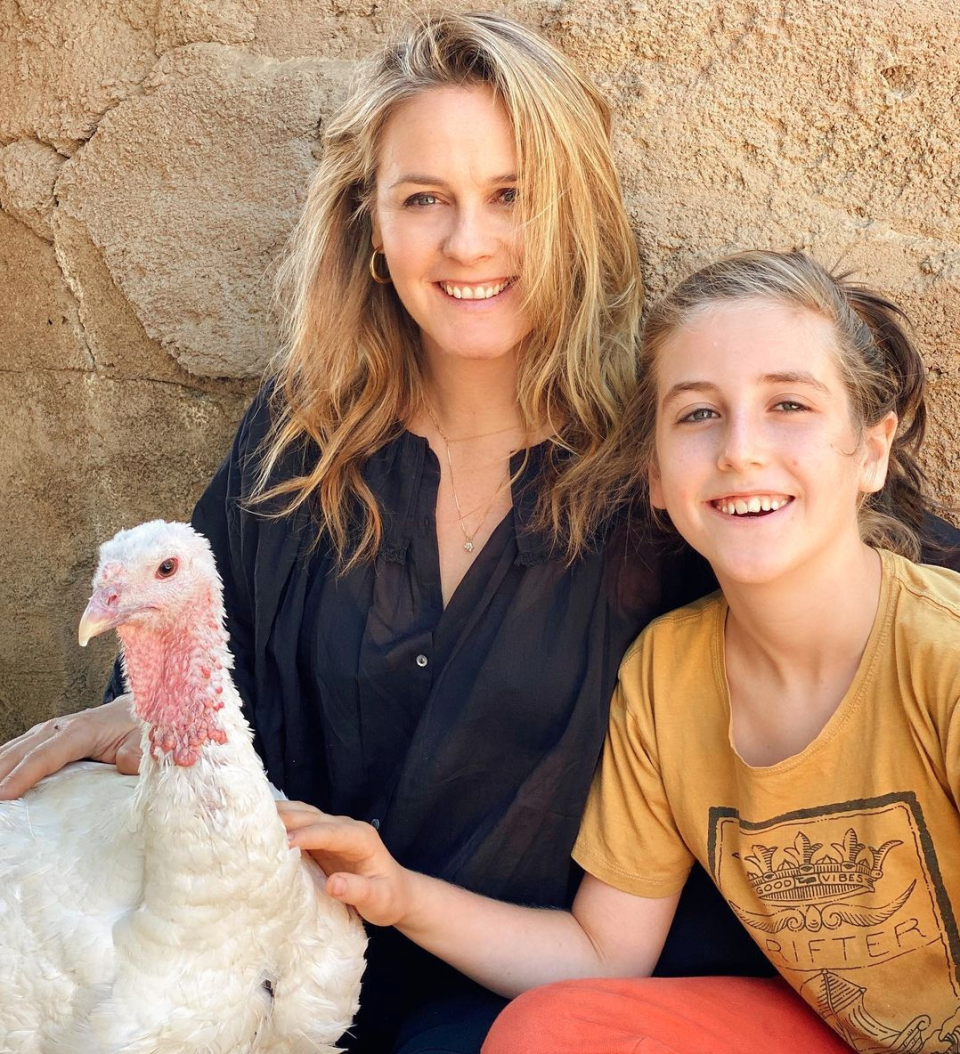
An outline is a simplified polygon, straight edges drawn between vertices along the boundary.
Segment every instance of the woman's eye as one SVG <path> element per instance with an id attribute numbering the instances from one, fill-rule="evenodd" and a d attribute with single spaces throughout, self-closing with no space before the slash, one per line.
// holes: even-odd
<path id="1" fill-rule="evenodd" d="M 425 192 L 422 192 L 409 196 L 404 203 L 405 207 L 427 207 L 436 204 L 439 199 L 435 194 Z"/>
<path id="2" fill-rule="evenodd" d="M 510 188 L 505 188 L 499 192 L 499 199 L 502 204 L 514 204 L 518 199 L 518 189 L 515 187 L 508 187 Z"/>
<path id="3" fill-rule="evenodd" d="M 689 422 L 694 423 L 711 419 L 717 417 L 716 411 L 706 407 L 702 407 L 689 412 L 680 419 L 681 423 Z"/>
<path id="4" fill-rule="evenodd" d="M 787 413 L 793 413 L 805 411 L 807 407 L 800 403 L 793 400 L 782 400 L 775 405 L 775 408 Z"/>

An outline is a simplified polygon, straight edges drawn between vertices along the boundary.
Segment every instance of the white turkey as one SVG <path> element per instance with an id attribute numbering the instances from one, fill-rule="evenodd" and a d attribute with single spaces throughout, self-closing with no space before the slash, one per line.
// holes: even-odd
<path id="1" fill-rule="evenodd" d="M 207 540 L 187 525 L 156 521 L 120 533 L 102 547 L 92 596 L 80 624 L 80 642 L 113 627 L 121 638 L 125 675 L 144 731 L 140 777 L 123 776 L 110 766 L 80 762 L 45 780 L 18 801 L 0 802 L 0 1052 L 11 1054 L 285 1054 L 333 1051 L 356 1011 L 366 940 L 356 915 L 324 895 L 322 874 L 310 859 L 291 849 L 231 678 L 219 577 Z"/>

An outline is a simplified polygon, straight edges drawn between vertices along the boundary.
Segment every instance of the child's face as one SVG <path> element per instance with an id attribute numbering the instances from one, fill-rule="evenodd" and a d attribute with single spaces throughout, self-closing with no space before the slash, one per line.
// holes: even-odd
<path id="1" fill-rule="evenodd" d="M 830 553 L 832 546 L 859 544 L 857 512 L 859 494 L 882 488 L 896 419 L 893 413 L 861 436 L 852 419 L 849 397 L 839 372 L 832 326 L 815 313 L 760 299 L 708 307 L 669 339 L 658 356 L 657 468 L 651 473 L 651 496 L 654 506 L 665 509 L 684 538 L 710 561 L 721 582 L 768 583 Z"/>

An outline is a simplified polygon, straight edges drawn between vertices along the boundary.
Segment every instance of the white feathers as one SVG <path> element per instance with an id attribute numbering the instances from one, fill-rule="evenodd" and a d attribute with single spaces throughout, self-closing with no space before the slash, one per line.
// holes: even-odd
<path id="1" fill-rule="evenodd" d="M 174 764 L 173 755 L 153 746 L 145 724 L 140 778 L 124 777 L 108 766 L 80 762 L 49 778 L 19 801 L 0 804 L 0 1053 L 5 1054 L 329 1054 L 355 1014 L 366 939 L 358 918 L 323 894 L 319 868 L 290 848 L 228 672 L 230 656 L 220 647 L 200 649 L 188 631 L 173 633 L 153 612 L 160 603 L 195 617 L 192 596 L 212 596 L 214 610 L 203 608 L 207 627 L 221 623 L 220 586 L 206 542 L 187 526 L 154 523 L 123 533 L 104 547 L 95 585 L 111 575 L 137 599 L 135 636 L 124 639 L 130 680 L 168 690 L 174 678 L 153 673 L 183 667 L 185 684 L 220 684 L 223 706 L 215 715 L 226 742 L 203 741 L 195 764 Z M 150 676 L 136 680 L 137 651 L 162 632 L 168 649 L 149 658 Z M 179 580 L 166 583 L 156 569 L 169 558 L 178 561 Z M 153 710 L 169 716 L 169 700 L 152 701 Z"/>

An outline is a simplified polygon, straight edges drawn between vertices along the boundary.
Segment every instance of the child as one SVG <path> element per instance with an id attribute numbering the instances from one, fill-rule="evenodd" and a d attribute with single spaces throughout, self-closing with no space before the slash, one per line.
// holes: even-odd
<path id="1" fill-rule="evenodd" d="M 644 335 L 644 378 L 637 418 L 651 502 L 711 564 L 723 591 L 660 619 L 641 636 L 623 660 L 605 750 L 573 855 L 587 872 L 570 914 L 501 904 L 399 868 L 367 825 L 327 817 L 295 802 L 283 808 L 293 844 L 311 850 L 330 876 L 327 890 L 377 925 L 391 924 L 495 991 L 511 995 L 556 979 L 601 978 L 539 990 L 511 1005 L 491 1032 L 484 1052 L 770 1051 L 960 1051 L 960 832 L 960 575 L 913 563 L 924 506 L 915 454 L 924 430 L 923 366 L 892 304 L 827 272 L 800 253 L 753 252 L 712 264 L 679 285 L 653 311 Z M 709 979 L 648 980 L 693 859 L 700 861 L 783 980 Z"/>

